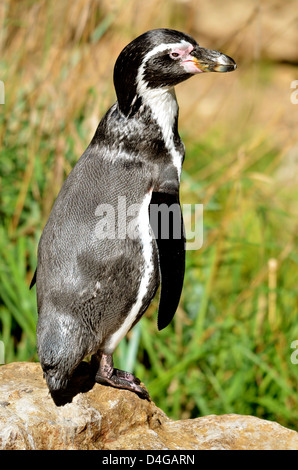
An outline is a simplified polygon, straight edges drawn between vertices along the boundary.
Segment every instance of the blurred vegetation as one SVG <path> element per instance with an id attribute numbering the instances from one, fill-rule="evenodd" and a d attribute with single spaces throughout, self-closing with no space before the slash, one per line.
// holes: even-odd
<path id="1" fill-rule="evenodd" d="M 220 29 L 204 31 L 204 18 L 195 15 L 203 2 L 187 1 L 141 2 L 134 0 L 107 2 L 94 0 L 70 2 L 8 0 L 0 3 L 1 42 L 0 79 L 5 83 L 5 105 L 0 105 L 0 183 L 1 187 L 0 266 L 0 339 L 5 343 L 5 361 L 37 361 L 35 331 L 37 318 L 35 291 L 28 288 L 36 265 L 36 249 L 41 232 L 63 181 L 89 142 L 101 117 L 115 99 L 112 81 L 113 65 L 121 49 L 132 39 L 146 30 L 158 27 L 171 27 L 189 32 L 207 47 L 220 48 L 238 61 L 238 72 L 226 75 L 209 74 L 195 78 L 177 88 L 180 110 L 180 131 L 187 149 L 181 187 L 182 203 L 204 203 L 204 245 L 199 251 L 187 251 L 187 267 L 182 299 L 174 320 L 168 328 L 158 334 L 156 326 L 157 298 L 142 320 L 118 347 L 115 357 L 118 366 L 133 371 L 144 381 L 157 405 L 173 418 L 193 418 L 201 415 L 231 413 L 248 414 L 275 421 L 292 428 L 298 427 L 297 365 L 291 363 L 291 343 L 298 338 L 297 311 L 297 136 L 297 110 L 290 100 L 290 82 L 298 77 L 293 59 L 283 62 L 266 55 L 255 32 L 262 13 L 257 8 L 247 12 L 247 21 L 229 22 L 229 37 L 221 37 Z"/>

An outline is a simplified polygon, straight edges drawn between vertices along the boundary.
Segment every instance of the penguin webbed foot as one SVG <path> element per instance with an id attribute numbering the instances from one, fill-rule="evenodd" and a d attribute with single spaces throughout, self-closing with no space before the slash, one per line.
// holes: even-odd
<path id="1" fill-rule="evenodd" d="M 118 378 L 123 379 L 127 381 L 135 383 L 136 385 L 140 385 L 141 381 L 131 373 L 129 373 L 129 372 L 114 368 L 113 372 L 115 373 L 112 375 L 116 375 Z"/>
<path id="2" fill-rule="evenodd" d="M 136 376 L 134 381 L 123 378 L 127 372 L 123 371 L 116 370 L 117 372 L 110 377 L 105 377 L 97 373 L 95 377 L 95 381 L 103 385 L 108 385 L 116 388 L 120 388 L 132 391 L 138 394 L 142 398 L 149 399 L 149 394 L 144 388 L 140 387 L 140 380 Z"/>
<path id="3" fill-rule="evenodd" d="M 96 354 L 96 360 L 98 367 L 97 371 L 95 375 L 95 382 L 104 385 L 108 385 L 116 388 L 120 388 L 132 391 L 138 394 L 142 398 L 146 399 L 150 399 L 149 395 L 146 389 L 142 388 L 140 385 L 140 380 L 132 374 L 130 373 L 113 367 L 113 362 L 112 355 L 107 355 L 102 353 L 100 354 Z"/>

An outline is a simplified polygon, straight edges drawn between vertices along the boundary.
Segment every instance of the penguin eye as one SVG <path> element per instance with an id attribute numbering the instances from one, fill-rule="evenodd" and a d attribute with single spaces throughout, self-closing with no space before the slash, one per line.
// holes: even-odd
<path id="1" fill-rule="evenodd" d="M 175 59 L 179 57 L 181 55 L 177 52 L 172 52 L 169 54 L 171 58 Z"/>

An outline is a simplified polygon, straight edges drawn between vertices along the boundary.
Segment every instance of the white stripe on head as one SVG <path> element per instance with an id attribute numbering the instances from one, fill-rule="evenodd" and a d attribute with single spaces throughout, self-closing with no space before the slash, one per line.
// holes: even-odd
<path id="1" fill-rule="evenodd" d="M 174 51 L 176 50 L 180 50 L 184 51 L 188 53 L 192 51 L 195 46 L 184 40 L 179 41 L 181 42 L 165 44 L 165 43 L 160 44 L 147 53 L 144 58 L 138 71 L 137 78 L 137 91 L 139 95 L 143 97 L 143 93 L 147 90 L 147 85 L 144 79 L 144 73 L 146 64 L 150 58 L 159 53 L 168 50 Z M 165 89 L 169 89 L 166 86 Z"/>
<path id="2" fill-rule="evenodd" d="M 144 80 L 144 74 L 146 65 L 149 59 L 158 53 L 169 50 L 173 52 L 178 51 L 182 51 L 185 53 L 190 53 L 194 47 L 189 41 L 182 40 L 179 42 L 166 44 L 164 43 L 157 46 L 146 54 L 138 71 L 137 78 L 137 94 L 142 97 L 143 104 L 147 105 L 150 107 L 153 117 L 157 122 L 161 130 L 166 148 L 171 154 L 173 163 L 177 170 L 178 176 L 180 178 L 183 157 L 175 148 L 173 137 L 173 129 L 178 110 L 178 104 L 176 98 L 175 92 L 173 87 L 169 86 L 158 88 L 152 88 L 148 87 L 148 83 Z"/>

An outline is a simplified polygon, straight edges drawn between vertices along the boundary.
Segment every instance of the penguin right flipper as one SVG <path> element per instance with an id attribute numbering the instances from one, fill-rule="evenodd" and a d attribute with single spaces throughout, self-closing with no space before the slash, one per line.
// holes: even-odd
<path id="1" fill-rule="evenodd" d="M 161 289 L 157 322 L 159 331 L 163 329 L 171 322 L 179 303 L 183 284 L 185 268 L 185 242 L 184 227 L 180 204 L 178 195 L 160 192 L 153 192 L 150 207 L 150 223 L 155 236 L 158 249 L 161 280 Z"/>

